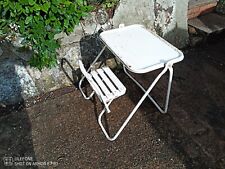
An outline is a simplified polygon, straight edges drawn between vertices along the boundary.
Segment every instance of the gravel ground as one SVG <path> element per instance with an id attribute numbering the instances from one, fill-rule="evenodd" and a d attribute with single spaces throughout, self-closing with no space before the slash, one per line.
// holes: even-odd
<path id="1" fill-rule="evenodd" d="M 224 104 L 225 98 L 225 40 L 216 40 L 204 45 L 204 46 L 184 50 L 185 60 L 175 65 L 174 66 L 174 77 L 170 104 L 168 114 L 160 114 L 148 99 L 147 99 L 115 142 L 108 142 L 99 128 L 96 118 L 102 107 L 97 98 L 91 101 L 84 100 L 79 91 L 73 88 L 63 89 L 34 98 L 32 101 L 23 103 L 9 107 L 0 106 L 0 158 L 7 157 L 13 157 L 8 160 L 14 160 L 13 166 L 6 167 L 0 159 L 0 168 L 53 168 L 59 169 L 94 168 L 129 168 L 188 169 L 225 168 L 225 108 Z M 127 87 L 127 91 L 126 95 L 116 100 L 111 107 L 112 113 L 108 114 L 106 122 L 110 133 L 114 133 L 136 103 L 143 93 L 126 77 L 124 73 L 120 72 L 117 74 L 121 80 Z M 152 91 L 152 95 L 161 102 L 165 94 L 167 83 L 167 77 L 163 77 L 157 87 Z M 136 76 L 146 87 L 154 78 L 158 71 L 152 73 Z M 30 165 L 22 162 L 33 162 L 38 162 Z M 17 157 L 28 157 L 25 159 L 20 159 Z M 36 104 L 29 104 L 33 102 Z"/>

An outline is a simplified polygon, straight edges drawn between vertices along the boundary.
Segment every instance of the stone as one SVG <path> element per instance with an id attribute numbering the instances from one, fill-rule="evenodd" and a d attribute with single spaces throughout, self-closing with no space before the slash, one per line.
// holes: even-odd
<path id="1" fill-rule="evenodd" d="M 197 32 L 195 28 L 191 26 L 189 26 L 188 29 L 189 34 L 197 34 Z"/>
<path id="2" fill-rule="evenodd" d="M 18 57 L 23 60 L 27 62 L 28 61 L 31 59 L 33 53 L 32 50 L 28 49 L 20 48 L 21 47 L 17 48 L 19 47 L 10 46 L 12 52 Z"/>
<path id="3" fill-rule="evenodd" d="M 110 58 L 112 59 L 107 59 L 106 63 L 108 67 L 109 66 L 111 69 L 115 69 L 117 66 L 117 64 L 114 58 Z"/>
<path id="4" fill-rule="evenodd" d="M 33 67 L 27 66 L 27 70 L 33 79 L 37 87 L 39 92 L 43 93 L 52 91 L 57 89 L 60 88 L 73 85 L 74 82 L 76 78 L 76 74 L 75 73 L 78 68 L 78 66 L 77 61 L 80 56 L 80 49 L 78 44 L 74 44 L 69 46 L 63 47 L 58 50 L 58 63 L 55 67 L 51 68 L 45 68 L 41 71 Z"/>
<path id="5" fill-rule="evenodd" d="M 191 35 L 190 40 L 190 46 L 195 46 L 201 43 L 204 39 L 204 37 L 200 36 L 194 36 L 192 37 Z"/>
<path id="6" fill-rule="evenodd" d="M 74 32 L 69 35 L 64 34 L 66 35 L 65 36 L 60 38 L 60 43 L 62 47 L 65 46 L 75 43 L 79 43 L 79 42 L 83 35 L 84 34 L 81 26 L 77 26 L 74 31 Z M 57 36 L 56 37 L 57 39 Z"/>
<path id="7" fill-rule="evenodd" d="M 14 104 L 21 101 L 25 100 L 38 94 L 38 92 L 34 82 L 33 81 L 23 64 L 19 61 L 11 59 L 4 59 L 6 60 L 1 60 L 0 65 L 1 69 L 0 70 L 0 102 L 7 105 L 10 104 Z"/>
<path id="8" fill-rule="evenodd" d="M 70 45 L 74 43 L 79 43 L 79 42 L 84 36 L 91 35 L 95 34 L 99 30 L 101 26 L 97 23 L 96 24 L 95 17 L 95 13 L 93 13 L 87 17 L 82 21 L 81 20 L 80 24 L 75 27 L 73 32 L 68 35 L 64 34 L 66 33 L 61 33 L 57 35 L 55 35 L 54 39 L 60 39 L 61 46 L 65 46 Z"/>
<path id="9" fill-rule="evenodd" d="M 60 88 L 71 85 L 72 84 L 63 73 L 59 65 L 57 65 L 57 66 L 50 69 L 45 68 L 41 71 L 35 68 L 27 66 L 27 70 L 33 79 L 35 84 L 36 84 L 37 88 L 40 93 L 44 93 L 52 91 L 57 89 Z"/>
<path id="10" fill-rule="evenodd" d="M 24 39 L 25 38 L 21 37 L 21 35 L 17 33 L 16 34 L 15 39 L 12 40 L 12 45 L 19 48 L 22 47 L 23 47 L 22 42 Z"/>
<path id="11" fill-rule="evenodd" d="M 119 27 L 120 23 L 121 24 L 129 25 L 137 23 L 142 24 L 148 28 L 152 28 L 154 24 L 155 17 L 153 12 L 151 16 L 149 11 L 154 11 L 154 4 L 152 3 L 148 0 L 142 0 L 138 1 L 134 0 L 121 0 L 121 1 L 118 7 L 115 11 L 115 13 L 113 17 L 113 21 L 114 27 Z"/>
<path id="12" fill-rule="evenodd" d="M 3 53 L 3 52 L 0 46 L 0 57 Z"/>
<path id="13" fill-rule="evenodd" d="M 187 16 L 186 12 L 188 7 L 188 0 L 171 0 L 173 1 L 165 0 L 153 0 L 155 1 L 147 0 L 142 0 L 138 1 L 134 0 L 125 1 L 127 0 L 121 2 L 115 12 L 113 19 L 113 24 L 116 28 L 122 23 L 126 25 L 137 24 L 141 24 L 151 31 L 155 32 L 177 47 L 181 48 L 186 46 L 188 42 L 187 20 Z"/>
<path id="14" fill-rule="evenodd" d="M 61 33 L 55 35 L 54 38 L 56 40 L 62 39 L 63 38 L 67 36 L 65 32 L 61 32 Z"/>

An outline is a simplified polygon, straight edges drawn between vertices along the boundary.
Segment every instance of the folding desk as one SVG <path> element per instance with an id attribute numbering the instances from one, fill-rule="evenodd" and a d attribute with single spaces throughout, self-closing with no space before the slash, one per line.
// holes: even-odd
<path id="1" fill-rule="evenodd" d="M 109 136 L 102 123 L 102 117 L 105 112 L 110 112 L 109 107 L 114 98 L 117 98 L 125 93 L 125 87 L 120 82 L 119 86 L 122 86 L 120 93 L 118 96 L 113 97 L 104 103 L 104 100 L 102 97 L 105 97 L 104 90 L 100 89 L 97 89 L 103 93 L 98 95 L 100 99 L 105 105 L 105 109 L 103 109 L 98 118 L 98 122 L 103 132 L 108 140 L 112 141 L 116 139 L 132 117 L 138 109 L 147 96 L 149 98 L 161 113 L 166 113 L 168 109 L 169 99 L 172 81 L 173 73 L 173 64 L 181 61 L 184 57 L 182 52 L 176 48 L 160 37 L 148 31 L 141 25 L 131 25 L 126 27 L 109 30 L 101 33 L 100 38 L 105 45 L 101 51 L 92 64 L 93 65 L 98 59 L 101 55 L 103 51 L 107 48 L 118 58 L 123 65 L 124 72 L 144 91 L 144 94 L 132 110 L 129 115 L 116 134 L 112 137 Z M 166 99 L 165 103 L 164 108 L 161 108 L 157 102 L 150 96 L 150 92 L 159 80 L 168 70 L 169 72 L 169 79 L 168 83 Z M 164 68 L 162 70 L 152 83 L 151 82 L 146 90 L 134 77 L 129 74 L 129 71 L 138 74 L 150 72 L 160 68 Z M 90 80 L 89 81 L 94 91 L 89 97 L 85 96 L 87 100 L 92 97 L 95 91 L 96 85 L 99 88 L 104 84 L 107 84 L 103 77 L 101 79 L 103 82 L 98 83 L 99 79 L 96 81 L 94 76 L 89 78 L 96 82 L 94 86 Z M 87 71 L 83 70 L 82 72 L 85 74 L 91 71 L 90 67 Z M 107 82 L 111 81 L 110 76 L 108 76 Z M 83 80 L 81 78 L 80 86 Z M 80 63 L 80 67 L 82 67 L 82 63 Z M 104 71 L 105 69 L 96 72 Z M 105 74 L 109 74 L 106 71 Z M 94 75 L 91 72 L 90 75 Z M 112 81 L 113 84 L 117 85 Z M 115 80 L 118 81 L 119 79 Z"/>

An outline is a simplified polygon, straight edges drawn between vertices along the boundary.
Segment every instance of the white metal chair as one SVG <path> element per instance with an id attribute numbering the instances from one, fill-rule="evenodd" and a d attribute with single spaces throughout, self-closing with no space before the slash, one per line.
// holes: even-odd
<path id="1" fill-rule="evenodd" d="M 120 132 L 117 132 L 114 137 L 110 137 L 106 130 L 105 129 L 102 123 L 102 117 L 105 112 L 109 113 L 111 112 L 109 108 L 109 107 L 113 100 L 125 94 L 126 90 L 126 88 L 111 70 L 109 67 L 105 66 L 101 68 L 99 68 L 95 70 L 91 70 L 91 66 L 86 72 L 86 70 L 81 60 L 78 60 L 79 65 L 80 69 L 84 76 L 82 78 L 79 83 L 79 88 L 81 92 L 85 99 L 90 99 L 96 92 L 96 94 L 105 107 L 100 114 L 98 118 L 98 122 L 101 128 L 108 140 L 112 141 L 116 139 L 118 136 Z M 93 92 L 88 96 L 83 92 L 82 87 L 82 83 L 85 78 L 86 78 L 93 90 Z"/>
<path id="2" fill-rule="evenodd" d="M 104 104 L 105 108 L 108 113 L 110 112 L 109 106 L 113 100 L 125 94 L 126 90 L 125 86 L 120 82 L 120 81 L 114 74 L 109 67 L 104 66 L 104 67 L 95 70 L 91 70 L 90 73 L 87 72 L 81 60 L 78 60 L 80 69 L 84 76 L 83 77 L 80 81 L 79 84 L 79 88 L 82 94 L 85 98 L 86 99 L 90 99 L 93 95 L 95 93 L 103 104 Z M 93 91 L 89 97 L 87 97 L 83 91 L 81 86 L 84 79 L 85 78 L 86 78 L 88 82 L 89 82 L 93 90 Z"/>

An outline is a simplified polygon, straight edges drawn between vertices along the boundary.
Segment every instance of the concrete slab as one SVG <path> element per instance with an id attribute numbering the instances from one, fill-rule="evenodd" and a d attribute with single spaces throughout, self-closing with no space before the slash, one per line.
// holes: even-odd
<path id="1" fill-rule="evenodd" d="M 188 20 L 188 24 L 191 26 L 196 28 L 208 34 L 209 34 L 220 31 L 225 29 L 225 16 L 219 15 L 215 13 L 210 13 L 190 20 Z"/>

